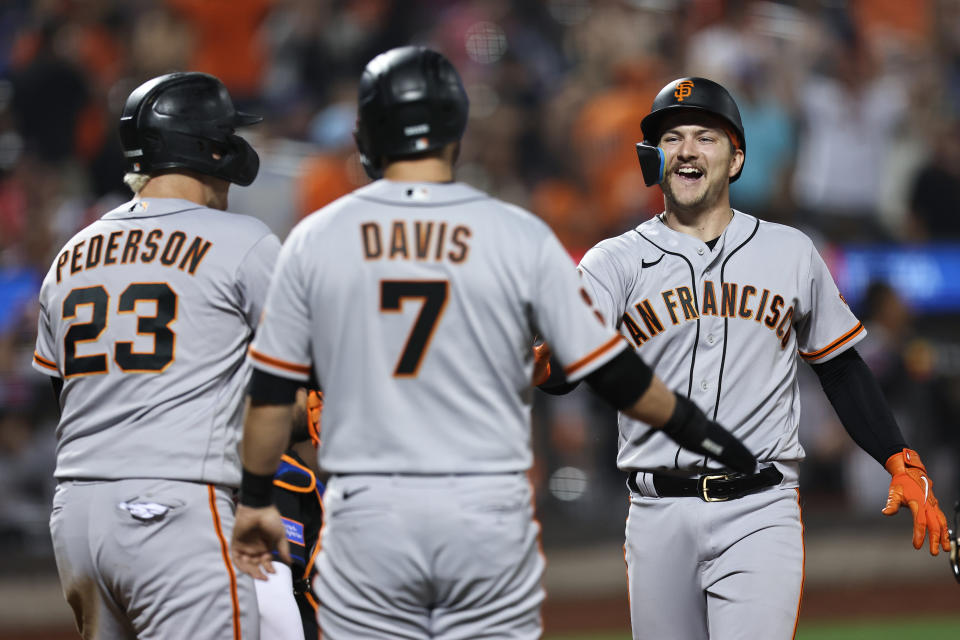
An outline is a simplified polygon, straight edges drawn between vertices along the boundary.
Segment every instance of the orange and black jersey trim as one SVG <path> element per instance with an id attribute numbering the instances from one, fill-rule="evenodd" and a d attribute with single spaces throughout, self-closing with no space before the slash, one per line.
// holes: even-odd
<path id="1" fill-rule="evenodd" d="M 46 369 L 48 369 L 55 373 L 59 374 L 59 369 L 55 363 L 42 357 L 36 352 L 34 352 L 33 359 L 35 363 Z"/>
<path id="2" fill-rule="evenodd" d="M 814 361 L 830 354 L 847 344 L 864 330 L 862 323 L 858 322 L 853 328 L 826 346 L 818 350 L 810 352 L 799 351 L 801 357 L 808 361 Z"/>
<path id="3" fill-rule="evenodd" d="M 311 369 L 310 365 L 304 365 L 293 363 L 261 353 L 250 347 L 248 351 L 250 358 L 256 362 L 272 367 L 296 374 L 307 376 L 311 375 Z"/>
<path id="4" fill-rule="evenodd" d="M 619 333 L 599 347 L 579 360 L 566 367 L 564 372 L 568 379 L 574 374 L 603 356 L 611 353 L 628 345 L 624 339 Z"/>

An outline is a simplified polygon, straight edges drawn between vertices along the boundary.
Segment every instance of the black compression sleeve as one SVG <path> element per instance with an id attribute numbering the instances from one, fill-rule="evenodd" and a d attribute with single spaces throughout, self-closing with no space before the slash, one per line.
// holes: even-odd
<path id="1" fill-rule="evenodd" d="M 304 382 L 281 377 L 254 368 L 250 383 L 249 392 L 252 406 L 277 405 L 293 404 L 295 400 L 297 389 L 306 385 Z"/>
<path id="2" fill-rule="evenodd" d="M 851 348 L 825 363 L 812 365 L 826 394 L 844 427 L 856 443 L 882 465 L 890 456 L 907 447 L 901 432 L 873 374 L 855 349 Z"/>
<path id="3" fill-rule="evenodd" d="M 586 381 L 597 394 L 615 408 L 621 410 L 630 407 L 647 391 L 653 378 L 653 371 L 628 347 L 612 359 L 585 377 Z"/>

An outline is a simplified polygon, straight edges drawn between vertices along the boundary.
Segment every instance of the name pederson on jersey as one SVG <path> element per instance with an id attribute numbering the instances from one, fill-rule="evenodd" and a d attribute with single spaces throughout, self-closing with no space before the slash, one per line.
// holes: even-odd
<path id="1" fill-rule="evenodd" d="M 533 337 L 540 332 L 573 379 L 581 378 L 627 348 L 621 337 L 602 323 L 584 293 L 571 260 L 547 225 L 531 214 L 460 183 L 426 184 L 380 180 L 340 199 L 306 218 L 292 231 L 281 250 L 263 318 L 250 352 L 256 368 L 281 376 L 306 381 L 313 367 L 324 393 L 324 442 L 319 452 L 320 467 L 331 473 L 500 473 L 524 470 L 531 465 L 530 418 Z"/>
<path id="2" fill-rule="evenodd" d="M 586 254 L 579 265 L 585 285 L 603 315 L 624 334 L 637 352 L 671 388 L 690 397 L 708 416 L 731 430 L 762 462 L 800 460 L 805 455 L 797 437 L 800 409 L 796 371 L 798 356 L 812 363 L 825 362 L 857 343 L 867 334 L 842 297 L 825 264 L 809 238 L 797 230 L 736 212 L 713 250 L 697 238 L 671 230 L 658 216 L 619 236 L 601 242 Z M 683 449 L 647 425 L 620 414 L 618 467 L 628 470 L 707 468 L 705 457 Z"/>
<path id="3" fill-rule="evenodd" d="M 41 285 L 37 346 L 32 364 L 40 373 L 64 379 L 57 437 L 56 477 L 85 479 L 164 478 L 237 486 L 240 480 L 239 441 L 241 433 L 243 398 L 250 371 L 245 352 L 260 314 L 280 242 L 264 224 L 254 218 L 210 209 L 185 200 L 148 198 L 123 204 L 77 234 L 60 251 Z"/>

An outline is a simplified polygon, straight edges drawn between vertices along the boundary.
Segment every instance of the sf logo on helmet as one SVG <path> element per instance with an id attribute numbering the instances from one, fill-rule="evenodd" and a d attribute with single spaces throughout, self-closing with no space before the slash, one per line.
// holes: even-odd
<path id="1" fill-rule="evenodd" d="M 691 95 L 694 84 L 691 80 L 685 80 L 678 83 L 674 92 L 674 96 L 677 98 L 678 102 L 683 102 L 683 100 Z"/>

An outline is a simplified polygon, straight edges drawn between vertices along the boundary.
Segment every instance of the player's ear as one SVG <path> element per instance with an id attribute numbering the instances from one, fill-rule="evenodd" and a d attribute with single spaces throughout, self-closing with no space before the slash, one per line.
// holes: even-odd
<path id="1" fill-rule="evenodd" d="M 744 163 L 745 155 L 742 149 L 734 148 L 731 156 L 728 174 L 729 179 L 733 177 L 739 173 Z"/>

